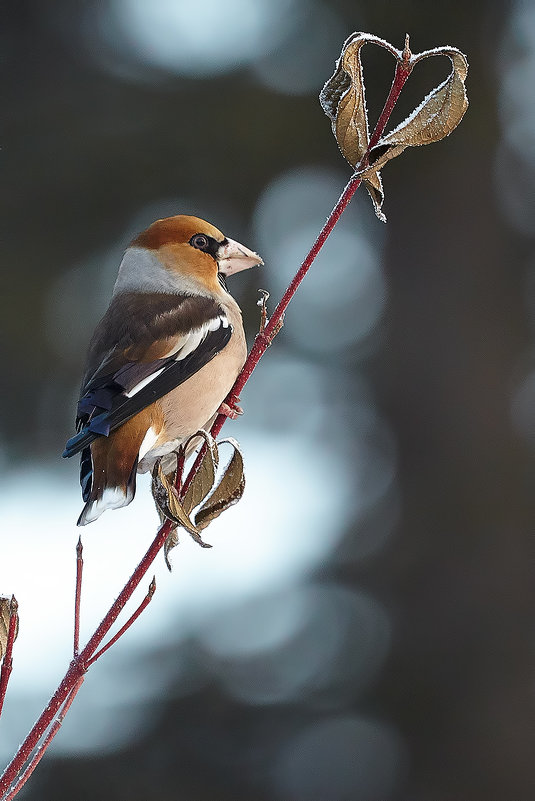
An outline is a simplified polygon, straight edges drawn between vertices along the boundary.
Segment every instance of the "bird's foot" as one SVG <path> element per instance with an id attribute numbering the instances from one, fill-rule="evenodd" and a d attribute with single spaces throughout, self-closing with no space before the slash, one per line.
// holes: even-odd
<path id="1" fill-rule="evenodd" d="M 243 409 L 236 405 L 232 407 L 224 401 L 218 409 L 218 414 L 221 414 L 231 419 L 232 420 L 236 420 L 239 416 L 243 414 Z"/>

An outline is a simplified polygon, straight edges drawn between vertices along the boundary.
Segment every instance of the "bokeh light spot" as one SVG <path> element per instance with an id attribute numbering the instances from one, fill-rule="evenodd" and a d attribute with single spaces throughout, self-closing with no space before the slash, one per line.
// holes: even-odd
<path id="1" fill-rule="evenodd" d="M 246 64 L 268 53 L 278 45 L 287 26 L 301 3 L 297 0 L 228 0 L 224 3 L 214 0 L 198 0 L 193 3 L 182 0 L 113 0 L 102 20 L 113 23 L 117 43 L 127 56 L 153 67 L 192 77 L 205 77 L 226 72 Z"/>
<path id="2" fill-rule="evenodd" d="M 394 790 L 404 762 L 404 749 L 397 733 L 380 722 L 363 718 L 345 716 L 320 721 L 303 730 L 285 744 L 275 770 L 277 797 L 283 801 L 345 801 L 353 799 L 360 801 L 388 801 Z"/>
<path id="3" fill-rule="evenodd" d="M 380 667 L 387 652 L 390 639 L 390 628 L 386 614 L 378 602 L 366 594 L 353 592 L 335 584 L 312 585 L 290 588 L 276 595 L 262 597 L 213 617 L 204 628 L 200 639 L 214 660 L 218 674 L 231 695 L 250 704 L 265 704 L 298 701 L 309 698 L 334 706 L 358 694 Z"/>

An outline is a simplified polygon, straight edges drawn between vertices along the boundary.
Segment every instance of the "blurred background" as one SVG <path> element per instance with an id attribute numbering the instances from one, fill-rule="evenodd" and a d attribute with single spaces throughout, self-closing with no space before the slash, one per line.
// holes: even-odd
<path id="1" fill-rule="evenodd" d="M 185 535 L 172 555 L 173 573 L 156 560 L 157 592 L 150 609 L 90 673 L 54 745 L 23 793 L 26 800 L 124 801 L 531 801 L 535 796 L 533 681 L 535 416 L 535 0 L 428 3 L 421 0 L 149 0 L 7 0 L 0 35 L 3 121 L 1 139 L 3 254 L 0 456 L 1 594 L 17 594 L 22 617 L 13 675 L 0 730 L 0 754 L 5 764 L 65 672 L 70 657 L 76 518 L 81 508 L 76 465 L 59 457 L 70 434 L 85 350 L 93 327 L 106 308 L 123 250 L 132 236 L 161 215 L 195 213 L 262 254 L 266 266 L 231 279 L 251 343 L 258 326 L 257 289 L 268 289 L 277 301 L 350 176 L 316 98 L 350 32 L 369 31 L 401 47 L 408 30 L 413 51 L 453 44 L 468 55 L 470 108 L 458 131 L 441 143 L 407 153 L 384 169 L 386 226 L 376 219 L 364 191 L 358 192 L 290 306 L 285 327 L 242 395 L 245 416 L 224 429 L 243 444 L 247 481 L 245 498 L 205 532 L 213 550 L 202 551 Z M 157 525 L 147 483 L 141 482 L 134 505 L 106 515 L 84 532 L 85 566 L 82 637 L 86 639 L 151 541 Z M 387 52 L 364 49 L 368 106 L 373 124 L 385 99 L 394 69 Z M 399 122 L 449 71 L 448 60 L 422 62 L 405 89 L 393 122 Z"/>

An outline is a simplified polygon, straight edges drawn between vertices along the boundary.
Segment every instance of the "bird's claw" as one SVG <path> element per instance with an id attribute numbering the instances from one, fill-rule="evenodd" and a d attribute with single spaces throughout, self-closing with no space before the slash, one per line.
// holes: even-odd
<path id="1" fill-rule="evenodd" d="M 218 414 L 221 414 L 231 419 L 232 420 L 236 420 L 239 416 L 243 414 L 243 409 L 238 406 L 231 407 L 230 405 L 225 402 L 223 402 L 218 410 Z"/>

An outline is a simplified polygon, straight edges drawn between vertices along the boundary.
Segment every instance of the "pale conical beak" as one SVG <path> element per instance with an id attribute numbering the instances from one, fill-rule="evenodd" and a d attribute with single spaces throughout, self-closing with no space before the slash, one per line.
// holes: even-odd
<path id="1" fill-rule="evenodd" d="M 223 275 L 228 276 L 243 270 L 259 265 L 263 265 L 263 260 L 254 252 L 243 245 L 231 239 L 227 238 L 224 244 L 221 245 L 217 251 L 216 258 L 218 265 L 218 269 Z"/>

